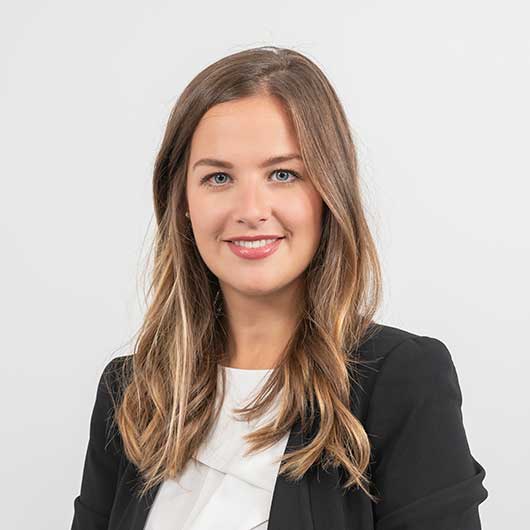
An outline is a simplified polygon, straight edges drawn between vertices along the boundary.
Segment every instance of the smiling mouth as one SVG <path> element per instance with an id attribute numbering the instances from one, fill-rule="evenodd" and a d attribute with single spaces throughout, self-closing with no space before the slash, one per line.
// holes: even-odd
<path id="1" fill-rule="evenodd" d="M 232 241 L 226 241 L 229 248 L 237 257 L 250 260 L 257 260 L 265 258 L 274 254 L 281 245 L 281 241 L 285 237 L 279 237 L 281 238 L 271 239 L 268 243 L 266 239 L 264 244 L 255 245 L 256 241 L 248 243 L 255 243 L 253 244 L 239 244 Z"/>

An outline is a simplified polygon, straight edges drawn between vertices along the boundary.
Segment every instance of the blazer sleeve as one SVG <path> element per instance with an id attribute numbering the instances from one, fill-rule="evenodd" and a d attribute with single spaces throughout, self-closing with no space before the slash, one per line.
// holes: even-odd
<path id="1" fill-rule="evenodd" d="M 373 505 L 375 528 L 381 530 L 481 530 L 478 506 L 489 494 L 482 484 L 486 471 L 471 455 L 464 427 L 461 408 L 462 398 L 456 371 L 449 350 L 440 340 L 430 337 L 416 336 L 401 343 L 387 354 L 378 373 L 368 409 L 366 429 L 373 446 L 372 482 L 375 486 L 374 493 L 382 499 Z"/>
<path id="2" fill-rule="evenodd" d="M 120 358 L 115 358 L 108 363 L 104 369 L 98 384 L 96 397 L 91 416 L 88 446 L 86 452 L 81 483 L 80 494 L 74 499 L 74 515 L 71 530 L 107 530 L 108 523 L 116 489 L 120 460 L 118 445 L 115 438 L 111 434 L 111 426 L 113 410 L 112 391 L 112 375 Z"/>

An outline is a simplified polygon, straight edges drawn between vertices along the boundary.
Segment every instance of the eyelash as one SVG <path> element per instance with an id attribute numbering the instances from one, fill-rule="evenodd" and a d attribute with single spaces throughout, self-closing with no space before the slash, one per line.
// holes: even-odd
<path id="1" fill-rule="evenodd" d="M 229 176 L 227 173 L 221 172 L 216 172 L 207 175 L 201 178 L 200 183 L 213 188 L 220 188 L 225 186 L 225 184 L 216 185 L 206 182 L 213 177 L 221 174 Z M 301 177 L 296 171 L 280 168 L 273 170 L 271 174 L 278 172 L 284 172 L 292 174 L 295 178 L 295 180 L 291 182 L 280 181 L 281 184 L 285 185 L 289 185 L 294 184 L 297 180 L 301 180 Z"/>

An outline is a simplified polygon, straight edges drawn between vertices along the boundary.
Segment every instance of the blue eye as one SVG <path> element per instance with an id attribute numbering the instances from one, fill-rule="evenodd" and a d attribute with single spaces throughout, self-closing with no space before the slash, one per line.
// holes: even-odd
<path id="1" fill-rule="evenodd" d="M 207 186 L 212 187 L 224 187 L 224 181 L 219 184 L 213 184 L 209 183 L 210 180 L 218 176 L 228 177 L 231 178 L 227 173 L 221 172 L 217 172 L 215 173 L 209 174 L 203 177 L 200 182 L 201 184 L 206 183 Z M 287 173 L 293 176 L 295 178 L 290 181 L 280 180 L 279 182 L 287 185 L 292 184 L 297 180 L 301 179 L 300 175 L 296 172 L 292 170 L 282 169 L 281 168 L 273 171 L 271 174 L 272 175 L 276 173 Z"/>

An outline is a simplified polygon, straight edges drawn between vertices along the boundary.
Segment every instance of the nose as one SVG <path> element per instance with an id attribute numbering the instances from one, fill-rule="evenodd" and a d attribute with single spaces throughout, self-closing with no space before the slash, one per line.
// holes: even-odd
<path id="1" fill-rule="evenodd" d="M 272 209 L 271 204 L 271 197 L 267 192 L 262 185 L 255 183 L 252 181 L 241 187 L 240 192 L 233 196 L 234 203 L 232 207 L 233 214 L 236 221 L 242 221 L 252 225 L 256 224 L 270 217 Z"/>

